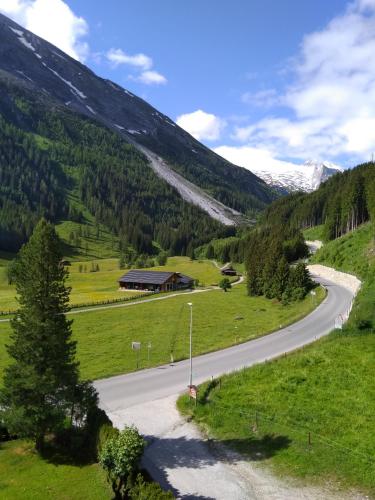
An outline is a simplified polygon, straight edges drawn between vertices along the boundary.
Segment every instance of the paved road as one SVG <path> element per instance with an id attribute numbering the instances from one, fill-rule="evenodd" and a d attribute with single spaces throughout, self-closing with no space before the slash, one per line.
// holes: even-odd
<path id="1" fill-rule="evenodd" d="M 133 424 L 146 436 L 149 444 L 144 455 L 143 464 L 155 480 L 159 481 L 164 488 L 173 490 L 177 498 L 193 500 L 294 500 L 347 499 L 342 494 L 336 495 L 329 491 L 285 483 L 254 463 L 246 462 L 218 444 L 207 443 L 193 424 L 185 421 L 178 413 L 175 404 L 176 396 L 187 388 L 189 372 L 189 361 L 184 361 L 172 366 L 166 366 L 95 382 L 100 394 L 101 405 L 117 427 Z M 216 376 L 246 366 L 261 362 L 311 342 L 332 330 L 336 317 L 348 309 L 355 292 L 350 289 L 326 280 L 319 279 L 328 289 L 327 299 L 306 318 L 291 326 L 269 335 L 222 351 L 194 358 L 194 382 L 199 383 L 212 376 Z"/>
<path id="2" fill-rule="evenodd" d="M 274 358 L 303 346 L 329 333 L 334 327 L 335 319 L 348 309 L 353 298 L 353 293 L 348 289 L 321 278 L 315 278 L 327 288 L 328 292 L 327 297 L 319 307 L 304 319 L 290 326 L 269 335 L 220 351 L 196 357 L 193 361 L 193 383 L 198 384 L 212 376 L 216 377 L 228 372 L 258 363 Z M 189 361 L 185 360 L 172 366 L 168 365 L 102 380 L 94 382 L 99 393 L 101 406 L 110 413 L 117 412 L 132 406 L 183 392 L 188 385 L 189 369 Z"/>

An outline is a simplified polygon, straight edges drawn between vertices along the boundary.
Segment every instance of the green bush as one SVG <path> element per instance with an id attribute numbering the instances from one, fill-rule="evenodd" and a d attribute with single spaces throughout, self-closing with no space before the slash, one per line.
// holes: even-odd
<path id="1" fill-rule="evenodd" d="M 166 492 L 162 489 L 158 483 L 154 482 L 146 482 L 140 473 L 138 474 L 135 485 L 131 488 L 128 494 L 130 500 L 171 500 L 175 498 L 175 497 L 171 491 Z"/>
<path id="2" fill-rule="evenodd" d="M 8 431 L 4 424 L 3 424 L 0 419 L 0 442 L 7 441 L 11 439 Z"/>
<path id="3" fill-rule="evenodd" d="M 104 423 L 99 429 L 99 431 L 97 435 L 96 448 L 98 456 L 100 455 L 102 451 L 108 440 L 112 439 L 117 437 L 120 431 L 117 428 L 113 427 L 112 423 Z"/>
<path id="4" fill-rule="evenodd" d="M 111 482 L 112 488 L 116 498 L 121 498 L 129 489 L 142 456 L 146 442 L 135 427 L 125 427 L 124 430 L 106 441 L 99 455 L 99 462 L 106 471 L 108 479 Z"/>

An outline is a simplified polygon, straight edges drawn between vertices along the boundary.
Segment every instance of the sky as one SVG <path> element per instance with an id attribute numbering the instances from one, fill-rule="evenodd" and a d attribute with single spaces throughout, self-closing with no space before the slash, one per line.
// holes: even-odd
<path id="1" fill-rule="evenodd" d="M 86 64 L 99 75 L 112 80 L 148 101 L 209 147 L 236 163 L 249 168 L 256 164 L 258 168 L 298 164 L 310 159 L 330 161 L 347 168 L 370 159 L 375 150 L 375 0 L 184 0 L 106 0 L 0 0 L 0 11 L 31 31 L 53 43 L 73 57 Z"/>

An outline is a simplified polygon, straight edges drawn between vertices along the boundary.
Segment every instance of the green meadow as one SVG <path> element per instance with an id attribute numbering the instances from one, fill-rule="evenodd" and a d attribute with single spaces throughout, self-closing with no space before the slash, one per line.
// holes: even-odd
<path id="1" fill-rule="evenodd" d="M 119 291 L 118 286 L 118 280 L 127 270 L 119 269 L 119 260 L 114 258 L 112 259 L 99 259 L 88 261 L 72 261 L 69 271 L 68 285 L 72 288 L 71 295 L 71 303 L 76 305 L 93 303 L 107 300 L 118 299 L 127 297 L 138 296 L 138 292 L 129 292 Z M 153 270 L 172 271 L 176 271 L 190 276 L 199 281 L 199 285 L 206 286 L 217 285 L 221 278 L 220 272 L 215 266 L 213 262 L 205 260 L 199 261 L 192 261 L 186 257 L 170 257 L 166 265 L 162 267 L 154 267 Z M 17 306 L 15 287 L 8 285 L 6 269 L 8 259 L 2 259 L 0 254 L 0 311 L 6 311 L 15 310 Z M 98 265 L 99 271 L 94 272 L 90 271 Z"/>
<path id="2" fill-rule="evenodd" d="M 97 464 L 80 465 L 65 463 L 53 460 L 44 459 L 35 451 L 34 444 L 21 440 L 0 443 L 0 497 L 5 499 L 20 500 L 72 500 L 109 500 L 113 497 L 111 489 L 106 480 L 106 476 L 102 468 Z"/>
<path id="3" fill-rule="evenodd" d="M 81 373 L 83 378 L 96 379 L 137 370 L 136 356 L 131 347 L 131 341 L 138 341 L 142 344 L 139 368 L 161 365 L 170 362 L 172 353 L 174 361 L 187 358 L 189 353 L 188 337 L 189 327 L 189 309 L 186 303 L 192 301 L 194 310 L 194 355 L 200 354 L 220 349 L 258 337 L 294 322 L 311 311 L 324 296 L 324 291 L 319 287 L 316 301 L 309 295 L 304 301 L 285 306 L 261 297 L 247 297 L 245 283 L 233 287 L 231 291 L 214 290 L 192 294 L 184 294 L 158 301 L 134 304 L 130 306 L 86 312 L 72 315 L 74 337 L 77 342 L 77 355 L 81 365 Z M 0 371 L 9 361 L 5 348 L 9 338 L 10 323 L 0 323 Z M 148 343 L 152 343 L 149 353 L 147 347 Z"/>

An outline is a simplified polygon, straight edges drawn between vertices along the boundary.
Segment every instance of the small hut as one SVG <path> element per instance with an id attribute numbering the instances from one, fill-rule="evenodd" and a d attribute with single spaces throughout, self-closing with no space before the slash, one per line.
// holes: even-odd
<path id="1" fill-rule="evenodd" d="M 227 276 L 237 276 L 237 272 L 230 263 L 228 263 L 220 269 L 222 275 Z"/>

